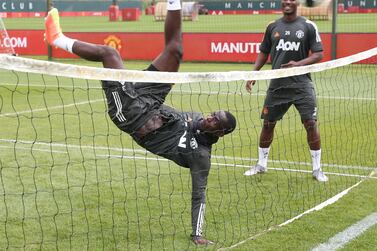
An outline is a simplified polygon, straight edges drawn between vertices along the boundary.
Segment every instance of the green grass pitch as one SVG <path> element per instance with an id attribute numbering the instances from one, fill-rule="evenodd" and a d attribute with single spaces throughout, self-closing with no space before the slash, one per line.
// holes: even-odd
<path id="1" fill-rule="evenodd" d="M 99 81 L 60 78 L 0 70 L 0 249 L 16 250 L 196 250 L 195 246 L 189 241 L 191 184 L 188 170 L 145 151 L 112 124 L 106 113 L 106 105 Z M 259 117 L 268 83 L 260 80 L 250 96 L 245 90 L 243 82 L 177 84 L 165 102 L 181 110 L 197 110 L 206 114 L 217 109 L 228 109 L 237 115 L 238 127 L 234 133 L 220 140 L 213 148 L 212 166 L 208 185 L 205 236 L 217 243 L 207 249 L 214 250 L 240 244 L 233 250 L 309 250 L 376 210 L 377 202 L 375 194 L 377 183 L 375 178 L 365 180 L 337 203 L 271 232 L 264 231 L 296 216 L 328 199 L 351 186 L 376 171 L 377 136 L 376 131 L 377 89 L 375 65 L 353 65 L 313 75 L 319 105 L 319 124 L 322 140 L 324 170 L 329 173 L 330 182 L 323 184 L 316 183 L 310 176 L 310 160 L 304 131 L 297 113 L 293 107 L 278 125 L 272 147 L 268 174 L 254 177 L 244 177 L 242 172 L 255 163 L 257 145 L 261 124 Z M 200 16 L 198 22 L 183 22 L 184 32 L 263 32 L 269 20 L 277 19 L 278 15 L 238 15 L 234 16 Z M 142 16 L 138 22 L 109 22 L 106 17 L 89 17 L 61 18 L 64 31 L 145 31 L 162 32 L 163 23 L 153 21 L 152 17 Z M 338 32 L 377 32 L 376 14 L 345 15 L 338 16 Z M 214 71 L 251 70 L 250 64 L 185 63 L 181 67 L 180 71 Z M 376 238 L 377 230 L 375 226 L 343 249 L 373 250 L 377 245 Z M 43 18 L 4 19 L 7 29 L 43 29 Z M 145 62 L 126 62 L 127 69 L 144 69 L 149 64 Z M 317 21 L 321 32 L 331 32 L 331 21 Z M 65 63 L 88 64 L 77 60 L 64 60 Z M 259 234 L 258 238 L 240 243 Z"/>
<path id="2" fill-rule="evenodd" d="M 37 249 L 87 249 L 91 250 L 138 249 L 176 250 L 195 249 L 188 239 L 191 230 L 190 221 L 190 179 L 188 170 L 146 152 L 134 143 L 129 136 L 119 131 L 106 116 L 106 105 L 99 82 L 1 71 L 0 91 L 2 102 L 0 120 L 2 127 L 0 134 L 1 159 L 0 206 L 1 237 L 0 247 L 20 249 L 24 246 Z M 310 177 L 310 161 L 304 131 L 296 111 L 292 108 L 277 128 L 271 154 L 268 174 L 255 177 L 243 177 L 243 172 L 255 162 L 258 136 L 261 128 L 259 116 L 268 82 L 262 81 L 255 87 L 253 95 L 246 93 L 243 82 L 177 84 L 165 102 L 181 110 L 194 110 L 206 113 L 219 109 L 227 109 L 236 114 L 238 121 L 237 130 L 217 143 L 213 149 L 212 167 L 209 179 L 205 235 L 217 242 L 213 248 L 228 247 L 292 218 L 353 185 L 363 177 L 371 174 L 374 164 L 377 138 L 373 126 L 377 100 L 375 81 L 376 67 L 372 65 L 354 65 L 320 73 L 314 75 L 318 97 L 324 168 L 329 173 L 330 183 L 320 185 Z M 183 63 L 181 71 L 189 71 L 195 69 L 206 71 L 232 70 L 236 68 L 247 69 L 250 65 L 224 64 L 203 64 Z M 305 243 L 297 239 L 291 247 L 310 247 L 327 237 L 325 233 L 318 233 L 318 237 Z M 249 242 L 239 248 L 246 250 L 258 243 L 258 250 L 274 243 Z M 145 62 L 129 62 L 128 69 L 145 69 Z M 376 188 L 376 179 L 364 184 Z M 302 233 L 305 229 L 295 229 L 295 234 Z M 291 231 L 289 227 L 281 231 Z"/>
<path id="3" fill-rule="evenodd" d="M 264 32 L 268 23 L 280 17 L 282 15 L 225 15 L 221 16 L 201 15 L 198 20 L 193 22 L 189 21 L 184 21 L 183 26 L 183 32 Z M 61 23 L 63 31 L 76 32 L 82 31 L 91 32 L 109 31 L 118 32 L 163 32 L 163 22 L 154 20 L 153 16 L 142 15 L 138 21 L 130 22 L 109 22 L 107 17 L 61 17 Z M 375 14 L 339 14 L 337 18 L 337 23 L 336 32 L 358 32 L 377 33 L 377 18 Z M 43 18 L 9 18 L 3 20 L 7 29 L 44 29 Z M 316 21 L 320 32 L 332 32 L 332 20 L 326 20 L 324 21 Z"/>

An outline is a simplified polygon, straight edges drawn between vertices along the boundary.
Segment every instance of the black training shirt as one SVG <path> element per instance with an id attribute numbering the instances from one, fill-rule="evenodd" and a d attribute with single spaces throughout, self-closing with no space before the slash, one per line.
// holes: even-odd
<path id="1" fill-rule="evenodd" d="M 311 21 L 299 16 L 294 21 L 288 22 L 281 18 L 273 22 L 268 25 L 262 42 L 260 46 L 260 51 L 266 54 L 271 54 L 272 69 L 280 69 L 282 64 L 288 63 L 290 60 L 299 61 L 309 56 L 309 51 L 314 52 L 318 52 L 323 51 L 322 43 L 316 24 Z M 270 86 L 271 89 L 293 86 L 292 83 L 311 83 L 310 73 L 302 75 L 276 79 L 271 79 Z"/>

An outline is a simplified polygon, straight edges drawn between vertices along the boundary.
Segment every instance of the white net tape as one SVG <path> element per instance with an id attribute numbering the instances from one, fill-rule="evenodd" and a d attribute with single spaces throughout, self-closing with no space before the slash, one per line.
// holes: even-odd
<path id="1" fill-rule="evenodd" d="M 10 70 L 56 76 L 97 80 L 109 80 L 118 81 L 141 82 L 177 83 L 189 83 L 206 81 L 209 82 L 219 82 L 245 80 L 264 80 L 305 74 L 311 72 L 318 72 L 339 67 L 361 61 L 377 55 L 377 47 L 369 50 L 343 58 L 316 64 L 299 67 L 288 68 L 284 69 L 257 71 L 240 71 L 218 72 L 157 72 L 133 70 L 121 70 L 82 66 L 58 63 L 11 56 L 7 55 L 0 55 L 0 68 Z"/>

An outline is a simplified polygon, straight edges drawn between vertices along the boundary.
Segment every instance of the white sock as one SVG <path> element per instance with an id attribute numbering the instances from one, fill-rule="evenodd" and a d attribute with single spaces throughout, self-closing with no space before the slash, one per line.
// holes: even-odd
<path id="1" fill-rule="evenodd" d="M 310 150 L 311 157 L 312 159 L 313 171 L 318 170 L 321 168 L 321 149 L 317 150 Z"/>
<path id="2" fill-rule="evenodd" d="M 266 148 L 264 148 L 258 147 L 258 165 L 260 165 L 266 168 L 267 168 L 268 154 L 269 156 L 270 147 Z"/>
<path id="3" fill-rule="evenodd" d="M 181 4 L 180 0 L 168 0 L 167 3 L 167 10 L 180 10 L 181 8 Z"/>
<path id="4" fill-rule="evenodd" d="M 69 52 L 72 53 L 72 49 L 73 45 L 76 40 L 67 37 L 63 34 L 53 42 L 53 45 L 64 50 Z"/>

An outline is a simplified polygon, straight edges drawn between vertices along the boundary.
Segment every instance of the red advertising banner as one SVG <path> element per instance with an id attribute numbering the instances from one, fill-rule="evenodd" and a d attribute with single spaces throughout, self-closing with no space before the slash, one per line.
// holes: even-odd
<path id="1" fill-rule="evenodd" d="M 9 41 L 0 41 L 7 44 L 12 46 L 17 54 L 22 55 L 47 55 L 47 47 L 43 40 L 43 36 L 44 30 L 9 30 L 8 33 L 9 37 Z"/>
<path id="2" fill-rule="evenodd" d="M 225 62 L 254 62 L 259 52 L 259 44 L 262 39 L 264 33 L 255 33 L 251 34 L 239 33 L 183 33 L 184 61 Z M 92 43 L 109 45 L 117 49 L 124 60 L 152 60 L 162 51 L 164 44 L 164 37 L 162 33 L 114 33 L 92 32 L 82 32 L 78 33 L 66 33 L 67 36 Z M 47 47 L 43 40 L 43 30 L 10 30 L 8 32 L 10 37 L 8 42 L 14 47 L 16 52 L 20 55 L 47 55 Z M 337 58 L 344 57 L 359 52 L 373 48 L 377 46 L 377 34 L 359 34 L 349 33 L 349 34 L 337 34 Z M 331 60 L 331 34 L 327 33 L 321 35 L 323 41 L 325 61 Z M 59 49 L 53 48 L 53 57 L 60 58 L 71 58 L 76 56 Z"/>
<path id="3" fill-rule="evenodd" d="M 263 37 L 263 33 L 252 34 L 234 33 L 185 33 L 183 36 L 183 42 L 184 52 L 183 61 L 225 62 L 254 62 L 259 52 L 259 44 Z M 163 50 L 164 42 L 164 37 L 162 33 L 91 33 L 89 37 L 87 33 L 67 33 L 67 36 L 81 40 L 84 40 L 93 43 L 110 45 L 119 51 L 123 59 L 152 60 Z M 331 55 L 330 51 L 331 45 L 330 36 L 325 33 L 322 37 L 325 50 L 325 60 L 331 60 Z M 53 57 L 74 57 L 71 55 L 61 50 L 54 49 L 53 52 Z"/>
<path id="4" fill-rule="evenodd" d="M 341 34 L 337 34 L 337 43 L 336 54 L 338 58 L 352 55 L 356 53 L 377 47 L 377 33 L 345 33 Z"/>
<path id="5" fill-rule="evenodd" d="M 164 37 L 163 33 L 108 33 L 104 32 L 98 33 L 71 33 L 67 32 L 66 35 L 72 38 L 92 43 L 108 45 L 118 50 L 120 54 L 123 59 L 136 60 L 152 60 L 161 53 L 164 47 Z M 62 50 L 58 49 L 53 49 L 53 57 L 63 58 L 76 57 Z"/>
<path id="6" fill-rule="evenodd" d="M 235 62 L 251 62 L 255 60 L 257 55 L 259 52 L 259 45 L 263 38 L 263 33 L 253 34 L 229 33 L 219 33 L 213 34 L 207 33 L 205 34 L 195 33 L 185 34 L 184 39 L 184 59 L 190 61 L 196 60 L 201 61 L 212 61 Z"/>
<path id="7" fill-rule="evenodd" d="M 259 45 L 263 38 L 263 33 L 246 34 L 238 33 L 220 33 L 212 34 L 208 33 L 204 34 L 193 33 L 191 34 L 185 34 L 184 39 L 184 59 L 191 61 L 205 61 L 228 62 L 255 62 L 257 56 L 259 52 Z M 325 52 L 325 56 L 324 60 L 331 60 L 331 55 L 330 51 L 331 47 L 331 36 L 323 33 L 322 38 Z"/>

